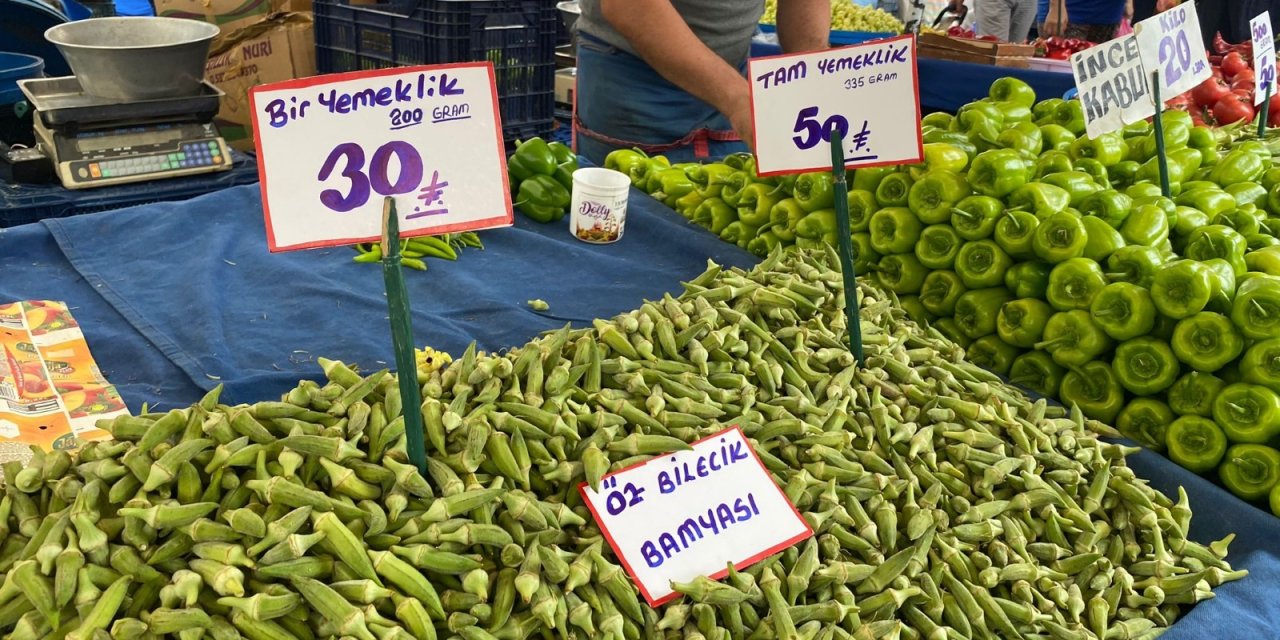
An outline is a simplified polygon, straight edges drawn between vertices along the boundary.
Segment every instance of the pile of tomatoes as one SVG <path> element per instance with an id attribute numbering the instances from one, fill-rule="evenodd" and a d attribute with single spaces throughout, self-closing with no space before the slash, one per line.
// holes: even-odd
<path id="1" fill-rule="evenodd" d="M 1252 45 L 1248 42 L 1234 45 L 1225 42 L 1219 33 L 1215 38 L 1214 49 L 1208 57 L 1212 67 L 1213 76 L 1203 82 L 1191 91 L 1168 102 L 1167 107 L 1189 111 L 1195 124 L 1223 125 L 1252 120 L 1256 117 L 1255 104 L 1255 76 L 1252 65 Z M 1280 127 L 1280 95 L 1272 95 L 1268 109 L 1268 127 Z"/>

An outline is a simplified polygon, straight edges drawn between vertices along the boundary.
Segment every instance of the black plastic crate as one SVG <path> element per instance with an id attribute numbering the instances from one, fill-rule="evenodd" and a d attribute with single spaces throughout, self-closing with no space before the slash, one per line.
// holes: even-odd
<path id="1" fill-rule="evenodd" d="M 314 13 L 318 72 L 325 73 L 456 62 L 493 61 L 505 138 L 509 141 L 548 134 L 554 126 L 554 100 L 555 46 L 559 17 L 554 2 L 547 0 L 424 0 L 406 5 L 402 2 L 349 5 L 346 0 L 314 0 Z"/>

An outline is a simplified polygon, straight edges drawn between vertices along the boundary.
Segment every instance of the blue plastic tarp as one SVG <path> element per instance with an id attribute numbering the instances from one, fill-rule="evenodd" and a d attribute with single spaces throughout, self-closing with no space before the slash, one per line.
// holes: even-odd
<path id="1" fill-rule="evenodd" d="M 380 267 L 352 263 L 348 248 L 268 255 L 257 187 L 236 187 L 181 203 L 162 203 L 0 230 L 0 301 L 44 298 L 68 301 L 97 360 L 133 410 L 144 400 L 162 408 L 188 404 L 221 380 L 231 403 L 273 398 L 303 378 L 319 378 L 314 358 L 323 355 L 379 368 L 392 361 Z M 633 190 L 625 236 L 617 245 L 588 245 L 571 238 L 564 225 L 536 225 L 520 220 L 514 228 L 484 232 L 486 251 L 466 250 L 457 262 L 430 261 L 431 271 L 406 273 L 418 341 L 457 354 L 474 338 L 482 349 L 495 350 L 521 344 L 541 331 L 612 315 L 664 294 L 701 272 L 708 257 L 726 265 L 750 266 L 755 258 L 686 223 L 674 213 Z M 1205 543 L 1236 532 L 1229 560 L 1252 575 L 1216 590 L 1217 598 L 1197 605 L 1162 638 L 1166 640 L 1200 640 L 1211 638 L 1273 639 L 1280 635 L 1280 521 L 1154 453 L 1143 452 L 1129 458 L 1137 473 L 1171 496 L 1184 485 L 1195 512 L 1191 538 Z M 524 304 L 531 297 L 547 300 L 550 310 L 539 314 Z"/>

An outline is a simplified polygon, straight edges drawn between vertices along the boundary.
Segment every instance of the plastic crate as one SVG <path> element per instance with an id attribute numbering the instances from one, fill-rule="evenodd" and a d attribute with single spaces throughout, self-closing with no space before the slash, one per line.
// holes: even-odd
<path id="1" fill-rule="evenodd" d="M 505 138 L 509 141 L 548 134 L 554 126 L 554 97 L 555 47 L 559 18 L 554 2 L 547 0 L 424 0 L 407 6 L 401 2 L 349 5 L 346 0 L 314 0 L 317 69 L 324 73 L 455 62 L 493 61 Z"/>

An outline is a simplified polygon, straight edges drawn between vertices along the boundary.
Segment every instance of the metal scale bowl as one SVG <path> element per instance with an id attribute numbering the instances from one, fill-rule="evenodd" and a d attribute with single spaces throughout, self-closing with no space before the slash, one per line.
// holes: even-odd
<path id="1" fill-rule="evenodd" d="M 149 17 L 112 17 L 72 22 L 53 27 L 44 34 L 64 55 L 75 76 L 25 80 L 18 83 L 35 112 L 34 127 L 41 151 L 50 158 L 63 185 L 70 189 L 97 187 L 231 169 L 230 151 L 212 123 L 222 92 L 202 79 L 211 40 L 219 33 L 216 26 L 195 20 Z"/>

